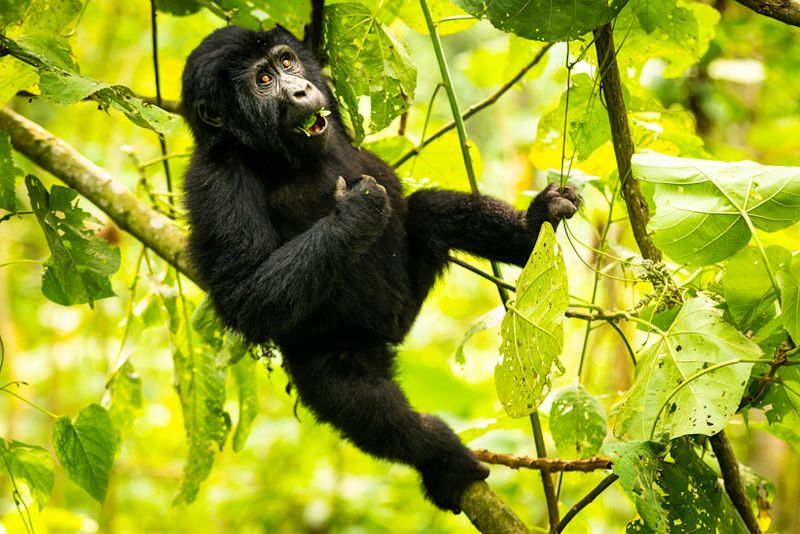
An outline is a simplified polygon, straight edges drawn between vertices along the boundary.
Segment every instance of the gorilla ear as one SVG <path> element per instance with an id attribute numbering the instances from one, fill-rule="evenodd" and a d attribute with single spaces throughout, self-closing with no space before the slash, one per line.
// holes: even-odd
<path id="1" fill-rule="evenodd" d="M 202 121 L 211 126 L 217 128 L 222 127 L 223 123 L 223 119 L 222 116 L 206 105 L 205 101 L 200 101 L 197 105 L 197 109 L 199 117 Z"/>

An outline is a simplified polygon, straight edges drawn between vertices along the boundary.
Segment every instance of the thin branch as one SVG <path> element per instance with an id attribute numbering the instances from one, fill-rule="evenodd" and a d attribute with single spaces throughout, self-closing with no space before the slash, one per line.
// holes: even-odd
<path id="1" fill-rule="evenodd" d="M 601 493 L 615 482 L 619 477 L 615 474 L 610 474 L 588 494 L 574 505 L 567 513 L 555 529 L 555 533 L 561 533 L 566 527 L 569 522 L 584 508 L 596 499 Z"/>
<path id="2" fill-rule="evenodd" d="M 515 291 L 516 287 L 512 284 L 480 269 L 470 264 L 450 255 L 449 261 L 458 265 L 492 282 L 499 287 L 506 289 L 510 291 Z"/>
<path id="3" fill-rule="evenodd" d="M 309 24 L 305 26 L 305 34 L 303 40 L 303 44 L 310 49 L 321 64 L 323 64 L 327 61 L 322 49 L 322 43 L 324 20 L 324 0 L 311 0 L 311 20 Z"/>
<path id="4" fill-rule="evenodd" d="M 732 501 L 748 528 L 751 534 L 760 534 L 761 530 L 751 506 L 749 497 L 745 493 L 744 486 L 740 476 L 739 465 L 729 441 L 723 431 L 710 437 L 710 443 L 719 463 L 726 490 Z"/>
<path id="5" fill-rule="evenodd" d="M 10 136 L 13 148 L 76 190 L 100 208 L 123 230 L 128 232 L 202 287 L 202 283 L 188 260 L 185 251 L 185 234 L 172 220 L 148 207 L 107 172 L 90 161 L 62 140 L 32 121 L 8 109 L 1 109 L 0 114 L 0 128 Z"/>
<path id="6" fill-rule="evenodd" d="M 557 472 L 588 472 L 605 469 L 610 469 L 612 465 L 611 459 L 607 457 L 595 456 L 583 459 L 568 460 L 553 458 L 542 458 L 527 456 L 519 456 L 494 452 L 484 449 L 474 449 L 473 452 L 479 460 L 485 463 L 496 465 L 502 465 L 515 469 L 526 468 L 550 473 Z"/>
<path id="7" fill-rule="evenodd" d="M 791 25 L 800 26 L 800 4 L 795 0 L 735 0 L 739 3 L 758 13 L 785 23 Z"/>
<path id="8" fill-rule="evenodd" d="M 641 192 L 638 181 L 631 173 L 631 159 L 635 149 L 628 122 L 628 118 L 619 70 L 616 60 L 612 24 L 608 23 L 595 31 L 595 44 L 601 76 L 600 86 L 604 95 L 608 113 L 622 194 L 626 203 L 633 233 L 643 257 L 656 262 L 661 260 L 661 252 L 652 241 L 646 229 L 649 218 L 649 208 Z"/>
<path id="9" fill-rule="evenodd" d="M 471 106 L 460 116 L 463 121 L 495 103 L 499 98 L 513 87 L 523 78 L 526 73 L 539 63 L 547 52 L 552 47 L 554 43 L 547 43 L 528 64 L 521 68 L 519 72 L 494 93 L 480 102 Z M 418 155 L 423 148 L 446 133 L 456 128 L 456 122 L 452 121 L 423 141 L 419 145 L 402 156 L 391 165 L 396 168 L 412 157 Z"/>

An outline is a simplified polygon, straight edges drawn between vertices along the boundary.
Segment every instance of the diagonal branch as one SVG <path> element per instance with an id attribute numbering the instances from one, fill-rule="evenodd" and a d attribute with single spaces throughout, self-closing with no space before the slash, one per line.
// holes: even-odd
<path id="1" fill-rule="evenodd" d="M 87 159 L 73 148 L 37 124 L 7 108 L 0 110 L 0 128 L 10 136 L 12 144 L 17 151 L 76 190 L 104 211 L 115 224 L 132 235 L 202 287 L 195 271 L 189 263 L 185 251 L 185 234 L 172 220 L 150 208 L 102 169 Z"/>
<path id="2" fill-rule="evenodd" d="M 796 0 L 735 0 L 739 3 L 758 13 L 785 23 L 791 25 L 800 26 L 800 3 Z"/>

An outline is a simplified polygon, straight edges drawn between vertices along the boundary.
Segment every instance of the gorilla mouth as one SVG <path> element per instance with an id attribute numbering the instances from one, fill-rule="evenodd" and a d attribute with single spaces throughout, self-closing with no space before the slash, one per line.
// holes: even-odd
<path id="1" fill-rule="evenodd" d="M 301 125 L 295 129 L 309 137 L 315 136 L 324 132 L 327 127 L 327 121 L 326 116 L 330 115 L 330 111 L 323 108 L 309 116 Z"/>

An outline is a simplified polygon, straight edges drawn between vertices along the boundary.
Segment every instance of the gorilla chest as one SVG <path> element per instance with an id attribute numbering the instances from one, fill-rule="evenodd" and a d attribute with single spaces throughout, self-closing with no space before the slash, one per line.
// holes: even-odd
<path id="1" fill-rule="evenodd" d="M 267 208 L 270 220 L 277 231 L 282 242 L 288 241 L 307 230 L 316 222 L 330 213 L 334 206 L 334 184 L 318 184 L 310 185 L 302 183 L 293 183 L 278 187 L 267 193 Z"/>

